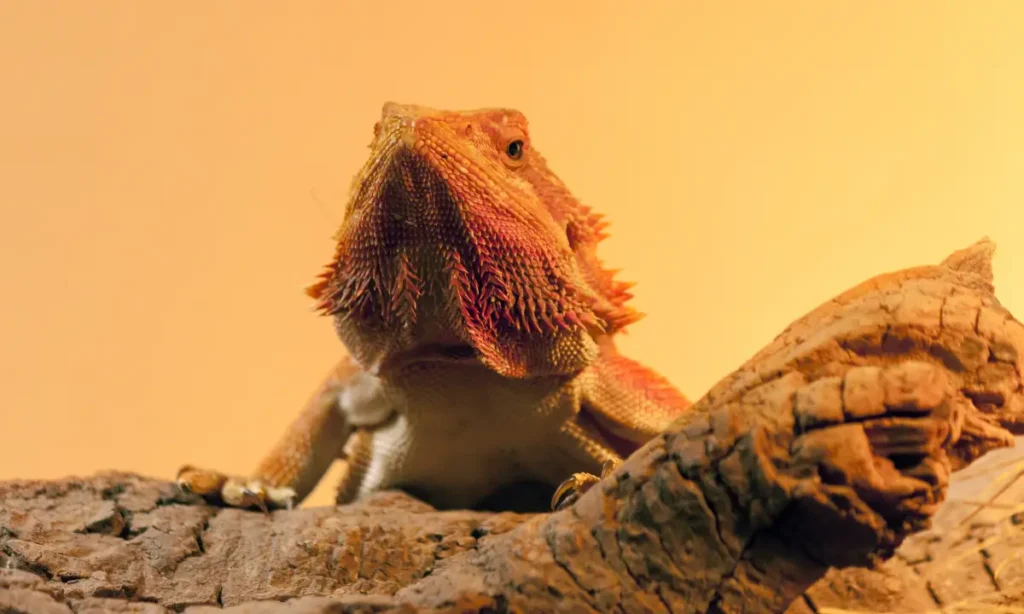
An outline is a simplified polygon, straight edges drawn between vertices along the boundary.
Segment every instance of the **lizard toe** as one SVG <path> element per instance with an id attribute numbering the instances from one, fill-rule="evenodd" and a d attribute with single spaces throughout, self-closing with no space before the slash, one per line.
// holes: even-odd
<path id="1" fill-rule="evenodd" d="M 218 496 L 228 478 L 219 472 L 195 467 L 188 465 L 184 465 L 179 470 L 176 477 L 176 483 L 179 489 L 187 494 L 195 494 L 206 498 Z"/>
<path id="2" fill-rule="evenodd" d="M 297 493 L 293 488 L 287 487 L 269 487 L 265 489 L 266 500 L 272 507 L 276 508 L 293 509 L 297 497 Z"/>
<path id="3" fill-rule="evenodd" d="M 256 507 L 265 508 L 266 492 L 261 482 L 257 480 L 244 480 L 236 478 L 226 480 L 220 491 L 221 497 L 226 504 L 232 507 L 247 508 Z"/>
<path id="4" fill-rule="evenodd" d="M 581 472 L 573 474 L 559 485 L 552 497 L 551 502 L 551 510 L 558 511 L 569 507 L 573 504 L 594 485 L 600 481 L 601 477 L 588 473 Z M 608 471 L 606 467 L 604 473 Z"/>

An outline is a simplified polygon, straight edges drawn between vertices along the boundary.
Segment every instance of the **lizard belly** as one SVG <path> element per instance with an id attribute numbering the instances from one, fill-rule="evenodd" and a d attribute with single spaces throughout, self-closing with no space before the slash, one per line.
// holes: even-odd
<path id="1" fill-rule="evenodd" d="M 534 480 L 556 485 L 574 471 L 595 469 L 560 444 L 560 427 L 578 411 L 578 388 L 571 378 L 520 380 L 503 378 L 479 365 L 419 364 L 385 383 L 395 401 L 396 412 L 389 421 L 372 428 L 370 461 L 356 497 L 386 488 L 406 488 L 440 508 L 468 507 L 504 485 L 523 480 Z"/>

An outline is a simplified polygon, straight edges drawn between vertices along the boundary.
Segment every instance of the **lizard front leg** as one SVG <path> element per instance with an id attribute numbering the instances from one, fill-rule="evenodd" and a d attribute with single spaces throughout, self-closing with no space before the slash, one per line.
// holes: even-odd
<path id="1" fill-rule="evenodd" d="M 583 374 L 580 410 L 562 429 L 561 435 L 566 445 L 601 463 L 603 469 L 600 476 L 584 472 L 574 473 L 561 483 L 552 497 L 551 507 L 555 510 L 570 506 L 586 491 L 617 467 L 622 460 L 666 428 L 690 406 L 690 401 L 659 373 L 617 353 L 609 344 L 597 361 Z"/>
<path id="2" fill-rule="evenodd" d="M 354 428 L 340 405 L 372 403 L 376 400 L 361 398 L 361 380 L 369 376 L 350 358 L 346 357 L 334 367 L 294 421 L 249 477 L 228 476 L 218 471 L 185 465 L 178 471 L 177 482 L 182 490 L 199 494 L 209 501 L 235 507 L 282 508 L 298 504 L 311 492 L 335 459 L 339 458 Z"/>

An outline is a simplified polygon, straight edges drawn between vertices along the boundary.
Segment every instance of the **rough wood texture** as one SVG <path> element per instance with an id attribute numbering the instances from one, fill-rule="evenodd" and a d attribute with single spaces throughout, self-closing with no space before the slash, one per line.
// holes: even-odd
<path id="1" fill-rule="evenodd" d="M 203 606 L 239 606 L 236 611 L 393 612 L 805 612 L 833 604 L 848 608 L 898 608 L 912 612 L 998 589 L 1009 599 L 1024 571 L 1014 556 L 1024 539 L 1009 510 L 991 507 L 961 528 L 921 533 L 892 555 L 908 535 L 925 529 L 947 494 L 951 472 L 995 448 L 1010 445 L 1024 423 L 1024 328 L 994 300 L 989 264 L 992 244 L 984 241 L 936 265 L 873 278 L 808 314 L 697 402 L 691 410 L 563 513 L 532 515 L 438 512 L 401 494 L 387 492 L 351 506 L 262 513 L 208 507 L 174 494 L 170 484 L 122 474 L 53 482 L 13 482 L 0 485 L 0 567 L 0 610 L 33 612 L 206 610 Z M 834 569 L 877 564 L 891 558 L 880 570 Z M 1007 518 L 994 524 L 990 515 L 1001 511 Z"/>
<path id="2" fill-rule="evenodd" d="M 1018 437 L 1016 447 L 993 452 L 953 477 L 948 497 L 933 519 L 932 528 L 907 538 L 894 557 L 877 570 L 852 568 L 830 571 L 789 608 L 786 614 L 806 614 L 831 608 L 869 612 L 934 612 L 942 608 L 951 613 L 993 613 L 999 607 L 1015 606 L 1024 612 L 1024 437 Z"/>

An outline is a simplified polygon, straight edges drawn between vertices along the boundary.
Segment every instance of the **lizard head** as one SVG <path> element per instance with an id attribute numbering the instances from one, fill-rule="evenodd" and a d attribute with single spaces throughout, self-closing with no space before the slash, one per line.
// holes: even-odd
<path id="1" fill-rule="evenodd" d="M 507 378 L 570 373 L 580 371 L 596 357 L 600 340 L 641 316 L 626 305 L 629 285 L 613 280 L 613 272 L 604 270 L 595 256 L 605 223 L 572 196 L 532 145 L 525 116 L 512 109 L 493 109 L 459 112 L 387 103 L 375 128 L 369 158 L 355 178 L 336 240 L 335 256 L 308 294 L 317 299 L 320 312 L 334 316 L 338 334 L 356 360 L 372 371 L 422 360 L 477 360 Z"/>

